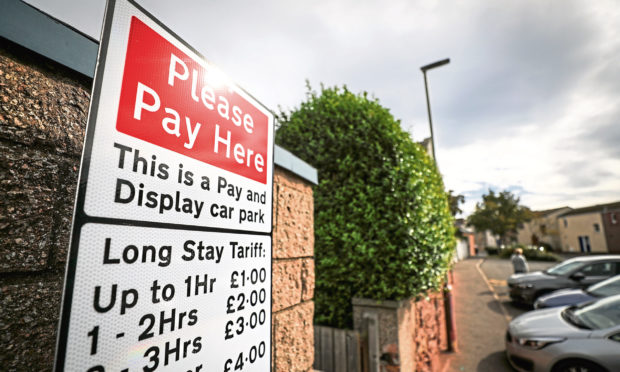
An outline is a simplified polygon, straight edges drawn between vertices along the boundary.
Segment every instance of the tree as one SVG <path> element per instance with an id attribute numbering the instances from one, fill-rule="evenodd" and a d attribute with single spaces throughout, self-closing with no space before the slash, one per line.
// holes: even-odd
<path id="1" fill-rule="evenodd" d="M 449 205 L 452 216 L 456 217 L 455 216 L 463 212 L 460 208 L 460 204 L 462 204 L 465 202 L 465 198 L 463 195 L 459 194 L 455 195 L 453 194 L 453 190 L 449 190 L 448 193 L 448 197 Z"/>
<path id="2" fill-rule="evenodd" d="M 447 196 L 440 176 L 433 162 L 400 126 L 399 122 L 375 99 L 369 99 L 366 94 L 356 95 L 344 88 L 322 88 L 320 94 L 308 89 L 307 98 L 295 111 L 279 115 L 280 126 L 276 133 L 276 142 L 318 169 L 320 184 L 314 188 L 315 230 L 315 265 L 316 279 L 315 302 L 315 322 L 344 328 L 352 325 L 351 299 L 355 297 L 396 300 L 410 297 L 439 286 L 450 263 L 454 246 L 453 221 L 449 211 Z"/>
<path id="3" fill-rule="evenodd" d="M 530 220 L 532 216 L 530 209 L 524 206 L 519 205 L 520 199 L 509 191 L 503 191 L 497 194 L 489 188 L 489 193 L 482 196 L 482 202 L 476 204 L 475 212 L 468 217 L 468 224 L 475 227 L 479 231 L 489 230 L 494 234 L 500 236 L 500 243 L 505 243 L 507 238 L 510 233 L 516 233 L 517 229 L 522 223 Z"/>

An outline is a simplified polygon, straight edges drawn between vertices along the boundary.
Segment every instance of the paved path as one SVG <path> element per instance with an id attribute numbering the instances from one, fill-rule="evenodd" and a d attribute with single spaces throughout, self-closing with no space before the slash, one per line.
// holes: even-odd
<path id="1" fill-rule="evenodd" d="M 493 293 L 487 285 L 479 267 L 484 259 L 468 259 L 455 264 L 454 271 L 454 310 L 456 321 L 458 351 L 448 357 L 449 366 L 448 371 L 471 372 L 493 372 L 512 371 L 503 355 L 504 332 L 507 326 L 507 321 Z"/>
<path id="2" fill-rule="evenodd" d="M 515 307 L 510 303 L 505 279 L 513 272 L 509 260 L 473 258 L 456 263 L 454 269 L 454 288 L 453 292 L 457 333 L 457 352 L 444 355 L 446 363 L 445 371 L 456 372 L 496 372 L 513 371 L 509 365 L 504 355 L 504 337 L 508 322 L 513 318 L 530 309 Z M 530 263 L 530 270 L 544 269 L 551 264 L 545 263 Z"/>

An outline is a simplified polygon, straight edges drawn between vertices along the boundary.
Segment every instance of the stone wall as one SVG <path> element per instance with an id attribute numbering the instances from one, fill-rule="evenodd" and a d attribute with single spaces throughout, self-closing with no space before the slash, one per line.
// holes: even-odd
<path id="1" fill-rule="evenodd" d="M 0 323 L 0 369 L 8 371 L 44 371 L 52 369 L 57 326 L 78 172 L 90 97 L 91 80 L 12 43 L 0 38 Z M 309 371 L 313 358 L 313 333 L 312 329 L 314 277 L 313 240 L 313 199 L 310 185 L 292 173 L 276 167 L 274 187 L 273 288 L 273 365 L 275 371 Z"/>
<path id="2" fill-rule="evenodd" d="M 274 184 L 274 218 L 273 243 L 273 303 L 272 307 L 273 317 L 273 370 L 278 372 L 311 371 L 314 357 L 313 321 L 314 307 L 313 299 L 315 278 L 314 271 L 314 257 L 313 206 L 312 189 L 307 183 L 303 183 L 290 172 L 280 169 L 276 169 Z"/>
<path id="3" fill-rule="evenodd" d="M 362 334 L 365 333 L 363 320 L 364 314 L 376 314 L 378 321 L 378 338 L 380 358 L 380 372 L 412 371 L 423 372 L 432 372 L 438 370 L 440 352 L 448 350 L 448 335 L 443 293 L 434 292 L 423 298 L 398 301 L 379 301 L 363 299 L 353 299 L 354 323 L 354 329 Z"/>

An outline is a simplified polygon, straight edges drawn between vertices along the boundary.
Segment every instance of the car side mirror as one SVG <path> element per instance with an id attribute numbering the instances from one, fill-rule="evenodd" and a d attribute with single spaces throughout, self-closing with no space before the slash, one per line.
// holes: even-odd
<path id="1" fill-rule="evenodd" d="M 584 274 L 581 272 L 577 272 L 573 274 L 570 277 L 572 280 L 579 281 L 583 280 L 585 278 L 585 274 Z"/>

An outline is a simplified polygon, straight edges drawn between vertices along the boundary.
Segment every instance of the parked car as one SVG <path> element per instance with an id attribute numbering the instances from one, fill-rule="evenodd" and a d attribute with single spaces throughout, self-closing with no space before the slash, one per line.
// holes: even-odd
<path id="1" fill-rule="evenodd" d="M 539 310 L 526 313 L 514 319 L 508 327 L 505 343 L 507 359 L 514 368 L 522 372 L 611 372 L 620 371 L 620 294 L 583 305 Z"/>
<path id="2" fill-rule="evenodd" d="M 507 281 L 510 291 L 510 296 L 513 301 L 529 304 L 533 304 L 536 299 L 543 295 L 559 289 L 570 288 L 585 288 L 590 285 L 595 284 L 615 275 L 620 274 L 620 255 L 599 255 L 597 256 L 586 256 L 573 258 L 565 261 L 547 270 L 528 273 L 511 275 Z"/>
<path id="3" fill-rule="evenodd" d="M 558 290 L 546 295 L 539 297 L 534 304 L 534 308 L 539 309 L 553 307 L 575 305 L 586 302 L 593 301 L 598 299 L 615 295 L 620 295 L 620 274 L 590 286 L 585 289 L 568 289 Z"/>

